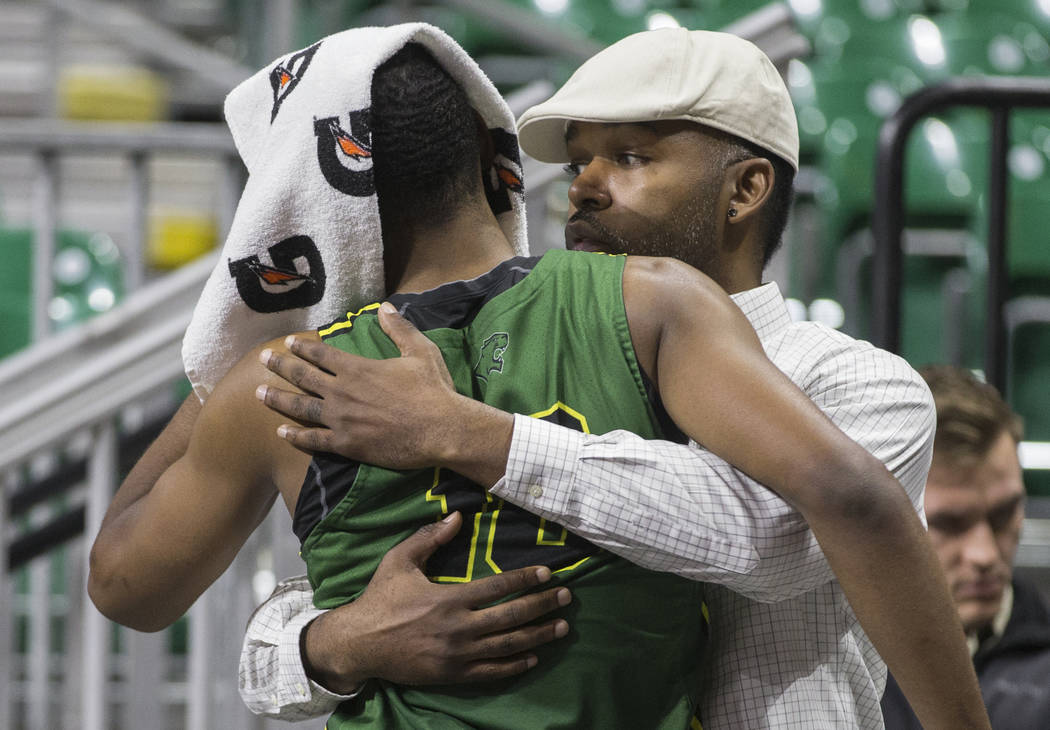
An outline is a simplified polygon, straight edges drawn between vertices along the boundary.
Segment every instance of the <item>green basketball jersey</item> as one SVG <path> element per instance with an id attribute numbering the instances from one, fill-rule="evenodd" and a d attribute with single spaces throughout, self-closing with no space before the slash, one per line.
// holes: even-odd
<path id="1" fill-rule="evenodd" d="M 464 518 L 460 533 L 429 560 L 426 571 L 434 582 L 460 583 L 528 565 L 547 564 L 555 575 L 548 587 L 562 583 L 573 590 L 573 602 L 562 613 L 570 625 L 570 636 L 538 649 L 539 665 L 515 679 L 476 685 L 417 688 L 372 681 L 358 698 L 342 704 L 328 723 L 329 730 L 361 726 L 389 728 L 688 728 L 691 722 L 702 634 L 700 585 L 669 574 L 647 571 L 598 548 L 561 527 L 506 503 L 459 475 L 444 470 L 392 471 L 320 454 L 312 461 L 293 519 L 318 607 L 334 607 L 353 600 L 366 586 L 381 557 L 420 526 L 458 510 Z M 389 300 L 440 347 L 458 391 L 502 409 L 546 419 L 593 434 L 624 428 L 648 438 L 666 437 L 633 351 L 622 296 L 623 257 L 554 250 L 539 259 L 515 258 L 471 281 L 451 283 L 421 294 L 395 295 Z M 399 351 L 380 329 L 373 304 L 319 331 L 326 342 L 349 352 L 377 358 L 397 357 Z"/>

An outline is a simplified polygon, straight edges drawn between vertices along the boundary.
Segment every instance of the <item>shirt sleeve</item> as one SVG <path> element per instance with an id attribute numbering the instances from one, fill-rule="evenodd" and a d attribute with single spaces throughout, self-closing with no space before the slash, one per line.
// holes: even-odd
<path id="1" fill-rule="evenodd" d="M 562 525 L 603 548 L 649 569 L 673 572 L 689 579 L 718 583 L 756 601 L 773 602 L 795 597 L 834 579 L 817 542 L 800 514 L 772 492 L 693 442 L 688 446 L 662 441 L 648 441 L 624 430 L 594 436 L 517 414 L 505 476 L 490 490 L 497 496 Z M 934 414 L 932 400 L 922 379 L 903 361 L 876 348 L 843 346 L 823 353 L 820 362 L 799 363 L 807 379 L 795 379 L 818 406 L 848 435 L 882 461 L 901 482 L 921 516 L 924 482 L 932 453 Z"/>
<path id="2" fill-rule="evenodd" d="M 281 581 L 266 602 L 257 609 L 249 620 L 238 667 L 238 685 L 242 699 L 252 713 L 289 721 L 305 720 L 332 713 L 340 702 L 353 698 L 357 694 L 343 695 L 332 693 L 306 676 L 300 649 L 300 635 L 306 625 L 325 611 L 313 607 L 313 593 L 305 575 Z"/>

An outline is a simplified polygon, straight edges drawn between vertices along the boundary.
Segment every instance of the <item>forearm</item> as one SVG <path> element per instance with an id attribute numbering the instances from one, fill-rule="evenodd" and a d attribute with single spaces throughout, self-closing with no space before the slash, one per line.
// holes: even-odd
<path id="1" fill-rule="evenodd" d="M 371 653 L 369 649 L 371 641 L 383 641 L 382 636 L 377 639 L 368 631 L 372 624 L 356 621 L 355 611 L 358 607 L 350 603 L 338 616 L 338 624 L 327 626 L 336 620 L 331 613 L 320 614 L 305 626 L 301 635 L 300 650 L 302 665 L 307 676 L 330 692 L 349 694 L 356 692 L 375 672 L 366 662 Z M 353 649 L 336 650 L 334 643 L 324 637 L 326 632 L 336 631 L 352 640 L 349 644 Z"/>
<path id="2" fill-rule="evenodd" d="M 758 601 L 776 601 L 795 596 L 833 579 L 821 550 L 801 515 L 774 494 L 702 448 L 661 441 L 648 441 L 623 430 L 595 436 L 523 416 L 517 416 L 505 478 L 492 487 L 493 494 L 558 523 L 605 549 L 649 569 L 672 572 L 691 579 L 719 583 Z"/>
<path id="3" fill-rule="evenodd" d="M 852 483 L 857 502 L 845 497 L 818 509 L 802 508 L 861 625 L 899 683 L 925 728 L 988 728 L 987 720 L 963 633 L 942 572 L 922 526 L 907 497 L 888 474 L 882 473 Z"/>

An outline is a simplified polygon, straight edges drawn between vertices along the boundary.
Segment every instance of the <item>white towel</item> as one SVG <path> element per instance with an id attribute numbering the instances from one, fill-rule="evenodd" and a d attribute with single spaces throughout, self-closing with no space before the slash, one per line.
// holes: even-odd
<path id="1" fill-rule="evenodd" d="M 291 332 L 316 328 L 384 296 L 384 267 L 378 206 L 372 183 L 369 120 L 371 82 L 374 69 L 409 42 L 421 43 L 464 89 L 470 101 L 490 128 L 497 153 L 496 164 L 488 176 L 489 200 L 505 233 L 519 254 L 527 253 L 522 172 L 513 115 L 491 82 L 466 52 L 441 30 L 421 22 L 382 28 L 372 27 L 347 30 L 275 61 L 235 88 L 226 99 L 225 116 L 249 175 L 219 262 L 207 282 L 182 344 L 186 374 L 202 402 L 229 368 L 258 343 Z"/>

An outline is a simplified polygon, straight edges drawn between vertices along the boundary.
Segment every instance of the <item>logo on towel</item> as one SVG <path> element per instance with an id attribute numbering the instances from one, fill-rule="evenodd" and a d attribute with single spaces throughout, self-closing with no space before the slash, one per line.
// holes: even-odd
<path id="1" fill-rule="evenodd" d="M 477 363 L 473 366 L 473 373 L 479 379 L 487 383 L 488 377 L 492 372 L 502 373 L 504 364 L 503 355 L 509 345 L 509 334 L 504 332 L 496 332 L 491 335 L 483 342 Z"/>
<path id="2" fill-rule="evenodd" d="M 322 42 L 316 44 L 294 54 L 282 62 L 278 63 L 270 72 L 269 78 L 273 93 L 273 102 L 271 114 L 271 125 L 274 120 L 282 103 L 291 93 L 299 83 Z"/>
<path id="3" fill-rule="evenodd" d="M 499 128 L 491 128 L 489 131 L 493 141 L 495 154 L 493 166 L 486 181 L 486 193 L 488 202 L 493 213 L 498 215 L 510 211 L 512 207 L 510 193 L 524 195 L 522 168 L 516 135 Z"/>
<path id="4" fill-rule="evenodd" d="M 284 239 L 267 250 L 271 263 L 263 263 L 257 254 L 229 263 L 229 270 L 236 283 L 238 292 L 243 301 L 255 312 L 270 313 L 312 306 L 322 299 L 325 289 L 326 277 L 322 258 L 315 244 L 308 236 L 299 235 Z"/>
<path id="5" fill-rule="evenodd" d="M 331 117 L 314 120 L 314 129 L 317 140 L 318 161 L 325 178 L 332 187 L 348 195 L 366 197 L 375 194 L 370 129 L 370 109 L 348 112 L 348 124 L 343 127 L 340 117 Z"/>

